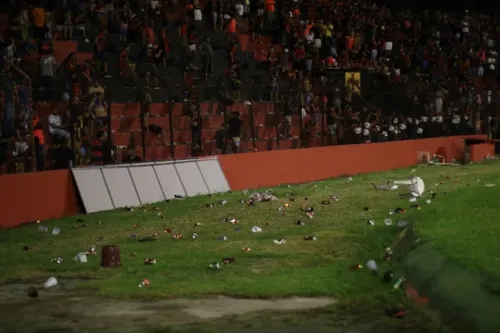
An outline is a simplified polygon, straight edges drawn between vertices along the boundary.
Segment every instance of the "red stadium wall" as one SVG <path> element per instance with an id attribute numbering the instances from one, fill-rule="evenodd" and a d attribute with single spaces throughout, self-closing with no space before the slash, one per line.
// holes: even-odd
<path id="1" fill-rule="evenodd" d="M 285 183 L 301 183 L 341 176 L 389 170 L 415 165 L 419 151 L 446 156 L 447 160 L 462 157 L 465 143 L 461 137 L 444 138 L 372 144 L 323 147 L 319 148 L 297 149 L 219 156 L 219 161 L 232 190 L 273 186 Z M 12 227 L 38 220 L 44 220 L 72 216 L 82 212 L 76 187 L 69 171 L 64 170 L 1 176 L 0 181 L 0 227 L 5 228 Z"/>
<path id="2" fill-rule="evenodd" d="M 448 137 L 446 138 L 404 141 L 393 142 L 338 146 L 304 149 L 295 149 L 244 154 L 219 156 L 219 161 L 232 190 L 241 190 L 251 188 L 267 187 L 282 184 L 302 183 L 347 175 L 383 171 L 416 165 L 418 151 L 444 155 L 448 161 L 462 156 L 464 149 L 464 139 L 457 137 Z"/>
<path id="3" fill-rule="evenodd" d="M 81 212 L 77 191 L 70 172 L 66 170 L 50 171 L 0 176 L 0 227 L 4 228 L 17 226 L 21 224 L 38 220 L 44 220 L 72 216 Z"/>
<path id="4" fill-rule="evenodd" d="M 470 146 L 470 160 L 476 162 L 482 161 L 483 160 L 489 156 L 494 156 L 495 152 L 495 145 L 492 143 L 484 143 L 480 144 L 474 144 Z"/>

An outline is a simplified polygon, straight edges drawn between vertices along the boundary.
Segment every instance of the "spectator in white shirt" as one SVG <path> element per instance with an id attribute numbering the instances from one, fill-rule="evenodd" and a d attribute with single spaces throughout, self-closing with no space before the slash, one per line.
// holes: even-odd
<path id="1" fill-rule="evenodd" d="M 54 77 L 55 67 L 57 63 L 55 58 L 52 54 L 48 54 L 41 57 L 40 64 L 41 72 L 42 76 L 49 77 Z"/>
<path id="2" fill-rule="evenodd" d="M 200 7 L 199 5 L 195 6 L 193 13 L 194 19 L 195 28 L 200 29 L 202 24 L 203 18 L 202 12 Z"/>
<path id="3" fill-rule="evenodd" d="M 54 108 L 51 114 L 48 119 L 49 123 L 49 132 L 54 136 L 58 136 L 63 138 L 68 139 L 70 138 L 70 134 L 65 128 L 62 124 L 61 116 L 58 114 L 57 109 Z"/>

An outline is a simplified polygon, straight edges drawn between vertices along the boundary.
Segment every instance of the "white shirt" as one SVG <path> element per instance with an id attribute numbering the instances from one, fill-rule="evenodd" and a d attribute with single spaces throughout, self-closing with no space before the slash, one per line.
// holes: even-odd
<path id="1" fill-rule="evenodd" d="M 48 119 L 49 123 L 49 132 L 52 133 L 53 133 L 54 129 L 53 125 L 56 126 L 61 126 L 62 122 L 61 121 L 61 117 L 58 115 L 51 114 Z"/>
<path id="2" fill-rule="evenodd" d="M 199 8 L 195 8 L 193 12 L 195 22 L 196 21 L 202 21 L 203 17 L 202 19 L 202 13 L 200 9 Z"/>
<path id="3" fill-rule="evenodd" d="M 462 23 L 462 32 L 467 33 L 469 32 L 469 23 L 465 21 L 463 22 Z"/>
<path id="4" fill-rule="evenodd" d="M 151 0 L 150 2 L 150 6 L 152 10 L 156 10 L 159 6 L 160 7 L 159 1 L 157 0 Z"/>
<path id="5" fill-rule="evenodd" d="M 41 72 L 43 76 L 47 76 L 52 77 L 54 76 L 54 67 L 56 63 L 55 57 L 51 56 L 44 56 L 40 61 L 41 68 Z"/>

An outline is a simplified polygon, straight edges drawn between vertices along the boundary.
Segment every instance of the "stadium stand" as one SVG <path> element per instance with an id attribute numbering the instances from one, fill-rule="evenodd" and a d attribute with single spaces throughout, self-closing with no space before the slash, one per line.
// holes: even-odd
<path id="1" fill-rule="evenodd" d="M 288 1 L 151 0 L 147 1 L 122 0 L 54 1 L 2 4 L 4 13 L 0 17 L 0 32 L 2 36 L 2 129 L 0 162 L 4 173 L 67 167 L 69 162 L 74 165 L 163 160 L 197 156 L 341 144 L 346 144 L 482 133 L 496 136 L 498 115 L 497 92 L 497 35 L 493 16 L 466 12 L 458 13 L 393 11 L 368 1 L 338 1 L 316 0 Z"/>

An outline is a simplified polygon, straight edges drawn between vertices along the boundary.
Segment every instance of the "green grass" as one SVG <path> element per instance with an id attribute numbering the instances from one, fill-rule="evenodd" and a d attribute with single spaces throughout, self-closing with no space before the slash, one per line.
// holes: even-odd
<path id="1" fill-rule="evenodd" d="M 499 254 L 500 244 L 495 238 L 500 228 L 495 218 L 500 187 L 485 187 L 484 183 L 500 181 L 499 164 L 495 162 L 467 167 L 421 167 L 380 174 L 356 176 L 352 180 L 338 179 L 302 185 L 278 187 L 273 190 L 279 201 L 248 206 L 240 202 L 243 198 L 241 193 L 223 194 L 162 203 L 130 211 L 122 210 L 81 216 L 88 227 L 75 229 L 77 217 L 41 223 L 51 228 L 58 226 L 62 232 L 58 236 L 38 231 L 38 225 L 26 225 L 15 229 L 0 230 L 2 282 L 29 281 L 50 276 L 90 278 L 89 286 L 102 296 L 123 297 L 184 297 L 218 294 L 246 297 L 262 297 L 331 295 L 340 298 L 354 299 L 380 293 L 380 286 L 367 271 L 350 271 L 351 265 L 381 258 L 384 247 L 391 246 L 399 229 L 394 225 L 388 228 L 382 221 L 395 207 L 409 208 L 408 199 L 398 196 L 405 190 L 390 192 L 372 190 L 369 183 L 404 178 L 414 174 L 421 176 L 427 184 L 426 199 L 432 189 L 439 194 L 430 205 L 422 204 L 422 210 L 411 209 L 404 215 L 392 215 L 393 220 L 403 218 L 417 222 L 417 229 L 423 237 L 432 240 L 438 248 L 466 265 L 500 275 Z M 87 264 L 75 263 L 72 258 L 92 245 L 99 247 L 105 244 L 120 245 L 122 267 L 113 269 L 99 268 L 100 256 L 90 257 Z M 209 263 L 234 256 L 237 261 L 215 272 L 208 269 Z M 157 241 L 141 243 L 129 237 L 133 233 L 139 238 L 159 233 Z M 302 204 L 315 207 L 316 216 L 310 220 L 300 209 Z M 162 231 L 168 226 L 183 234 L 183 239 L 175 240 Z M 322 205 L 321 201 L 335 194 L 340 200 L 330 205 Z M 237 225 L 222 223 L 223 218 L 236 216 L 241 222 Z M 143 265 L 143 259 L 155 256 L 158 263 L 153 266 Z M 138 288 L 138 284 L 144 277 L 152 281 L 149 288 Z M 61 255 L 65 261 L 59 265 L 51 263 L 50 259 Z M 254 234 L 249 231 L 253 225 L 261 226 L 263 233 Z M 272 240 L 281 238 L 287 239 L 286 245 L 275 245 Z M 283 215 L 278 210 L 285 202 L 291 205 Z M 302 238 L 309 235 L 317 236 L 318 241 L 307 241 Z M 376 220 L 376 226 L 367 226 L 368 219 Z M 297 201 L 290 203 L 288 194 L 293 194 Z M 227 206 L 217 204 L 221 199 L 228 200 Z M 199 235 L 195 241 L 190 238 L 193 231 Z M 294 225 L 299 219 L 305 222 L 305 226 Z M 243 247 L 252 247 L 252 252 L 242 252 Z M 32 247 L 31 251 L 22 251 L 25 245 Z M 227 236 L 227 241 L 216 240 L 221 236 Z M 215 204 L 215 208 L 207 208 L 206 204 Z M 166 218 L 157 217 L 160 211 Z M 141 224 L 135 229 L 132 224 Z"/>

